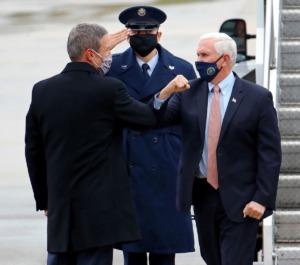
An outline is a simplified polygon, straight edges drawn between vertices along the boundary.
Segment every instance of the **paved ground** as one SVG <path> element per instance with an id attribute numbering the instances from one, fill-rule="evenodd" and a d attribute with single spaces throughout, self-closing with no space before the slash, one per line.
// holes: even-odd
<path id="1" fill-rule="evenodd" d="M 117 21 L 117 17 L 122 7 L 118 6 L 108 9 L 100 6 L 106 1 L 92 0 L 81 1 L 77 0 L 44 1 L 30 0 L 0 0 L 0 56 L 1 60 L 0 81 L 0 223 L 0 265 L 44 265 L 46 256 L 46 219 L 42 213 L 36 213 L 34 202 L 27 174 L 24 156 L 24 139 L 25 117 L 29 105 L 32 86 L 37 81 L 55 74 L 63 69 L 65 63 L 69 61 L 66 52 L 66 39 L 71 28 L 76 24 L 82 22 L 90 22 L 102 24 L 111 32 L 121 29 L 122 25 Z M 200 34 L 211 31 L 218 31 L 221 24 L 226 19 L 238 17 L 244 18 L 248 23 L 248 33 L 255 33 L 255 0 L 216 0 L 214 1 L 198 1 L 181 5 L 167 5 L 159 6 L 168 14 L 168 18 L 161 28 L 164 34 L 160 43 L 178 56 L 184 58 L 194 64 L 196 57 L 196 48 Z M 196 252 L 177 255 L 177 265 L 203 265 L 196 242 Z M 122 253 L 116 250 L 114 265 L 122 264 Z M 110 3 L 139 3 L 132 0 L 109 0 Z M 116 48 L 115 52 L 124 50 L 129 45 L 125 43 Z M 150 4 L 155 1 L 146 1 Z"/>
<path id="2" fill-rule="evenodd" d="M 34 208 L 34 204 L 31 189 L 28 187 L 0 187 L 0 265 L 44 265 L 46 260 L 46 217 L 44 217 L 42 212 L 35 213 Z M 195 253 L 178 254 L 176 259 L 178 265 L 200 265 L 204 264 L 199 254 L 199 250 L 197 248 Z M 123 257 L 121 251 L 116 250 L 114 253 L 114 265 L 118 265 L 123 264 Z"/>

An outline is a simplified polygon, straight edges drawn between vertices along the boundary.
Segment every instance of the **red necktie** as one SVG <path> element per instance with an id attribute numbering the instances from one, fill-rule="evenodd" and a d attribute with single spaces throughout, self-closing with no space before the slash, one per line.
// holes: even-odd
<path id="1" fill-rule="evenodd" d="M 207 176 L 207 180 L 216 190 L 218 187 L 218 173 L 216 155 L 216 150 L 220 134 L 221 126 L 221 119 L 220 106 L 219 93 L 220 89 L 217 85 L 213 88 L 214 90 L 214 94 L 212 100 L 209 120 L 208 131 L 208 157 Z"/>

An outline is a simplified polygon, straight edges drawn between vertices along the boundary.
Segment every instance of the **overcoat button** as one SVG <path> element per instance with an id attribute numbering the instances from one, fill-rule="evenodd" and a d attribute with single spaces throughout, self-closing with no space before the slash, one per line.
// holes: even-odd
<path id="1" fill-rule="evenodd" d="M 155 165 L 152 166 L 152 171 L 156 171 L 157 170 L 157 166 Z"/>

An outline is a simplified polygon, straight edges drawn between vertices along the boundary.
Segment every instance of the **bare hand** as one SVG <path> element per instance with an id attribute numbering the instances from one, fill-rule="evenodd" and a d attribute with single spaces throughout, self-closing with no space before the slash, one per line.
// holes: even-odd
<path id="1" fill-rule="evenodd" d="M 182 75 L 177 75 L 165 88 L 164 87 L 157 98 L 162 100 L 167 98 L 172 94 L 176 92 L 180 92 L 182 91 L 190 88 L 190 86 L 187 79 Z"/>
<path id="2" fill-rule="evenodd" d="M 47 209 L 45 210 L 44 211 L 45 216 L 48 216 L 48 210 Z"/>
<path id="3" fill-rule="evenodd" d="M 265 211 L 266 207 L 256 202 L 252 201 L 246 205 L 243 211 L 243 214 L 244 218 L 248 216 L 255 219 L 260 220 L 263 215 Z"/>
<path id="4" fill-rule="evenodd" d="M 117 45 L 127 39 L 129 35 L 129 31 L 128 29 L 124 29 L 122 30 L 112 34 L 108 34 L 109 42 L 109 46 L 111 50 Z"/>

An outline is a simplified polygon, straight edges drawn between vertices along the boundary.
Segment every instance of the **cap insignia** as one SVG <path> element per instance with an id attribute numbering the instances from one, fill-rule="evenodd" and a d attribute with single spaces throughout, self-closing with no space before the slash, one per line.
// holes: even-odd
<path id="1" fill-rule="evenodd" d="M 140 8 L 140 10 L 139 8 L 137 12 L 139 16 L 145 16 L 146 14 L 146 10 L 144 8 Z"/>

